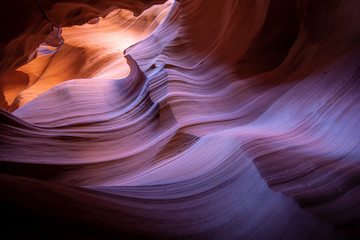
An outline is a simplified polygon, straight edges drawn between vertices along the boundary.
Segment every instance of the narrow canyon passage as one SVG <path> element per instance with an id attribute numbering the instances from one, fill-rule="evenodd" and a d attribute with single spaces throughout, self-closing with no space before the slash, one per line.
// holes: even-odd
<path id="1" fill-rule="evenodd" d="M 176 1 L 154 0 L 66 0 L 19 0 L 0 4 L 4 12 L 1 18 L 0 75 L 0 206 L 5 222 L 1 228 L 6 239 L 29 238 L 140 239 L 356 239 L 360 237 L 360 26 L 359 16 L 360 2 L 356 0 L 296 1 L 274 0 L 259 1 L 245 0 L 186 0 Z"/>

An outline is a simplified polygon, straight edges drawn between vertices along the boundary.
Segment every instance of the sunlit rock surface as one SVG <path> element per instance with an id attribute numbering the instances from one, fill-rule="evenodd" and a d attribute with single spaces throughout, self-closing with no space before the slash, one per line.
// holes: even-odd
<path id="1" fill-rule="evenodd" d="M 166 16 L 171 6 L 171 1 L 163 5 L 157 5 L 147 10 L 139 17 L 134 17 L 133 13 L 127 10 L 115 10 L 104 19 L 95 18 L 89 21 L 89 24 L 63 28 L 54 28 L 50 35 L 45 39 L 44 43 L 39 46 L 37 58 L 13 72 L 4 76 L 0 80 L 5 101 L 5 106 L 1 107 L 11 112 L 28 102 L 43 92 L 60 83 L 69 80 L 77 78 L 125 78 L 129 73 L 129 69 L 122 52 L 128 47 L 149 35 L 161 22 Z M 30 81 L 21 89 L 18 84 L 14 85 L 14 79 L 20 82 L 19 78 L 24 75 Z M 12 81 L 8 81 L 11 77 Z"/>
<path id="2" fill-rule="evenodd" d="M 17 44 L 29 42 L 39 47 L 38 58 L 23 66 L 22 58 L 30 59 L 32 51 L 25 51 L 23 56 L 15 54 L 1 60 L 3 70 L 1 104 L 0 121 L 0 173 L 1 210 L 6 219 L 4 234 L 9 237 L 56 237 L 153 239 L 357 239 L 360 235 L 360 84 L 359 77 L 360 37 L 359 0 L 289 1 L 281 0 L 259 1 L 187 0 L 175 1 L 165 20 L 166 5 L 157 8 L 158 13 L 131 19 L 123 10 L 99 20 L 114 5 L 134 11 L 137 15 L 152 4 L 164 1 L 104 1 L 104 6 L 98 1 L 50 1 L 38 1 L 47 18 L 56 25 L 38 43 L 29 35 Z M 22 22 L 35 37 L 43 34 L 41 29 L 33 29 L 37 22 Z M 16 44 L 9 38 L 3 37 L 3 43 Z M 87 23 L 81 26 L 63 27 Z"/>

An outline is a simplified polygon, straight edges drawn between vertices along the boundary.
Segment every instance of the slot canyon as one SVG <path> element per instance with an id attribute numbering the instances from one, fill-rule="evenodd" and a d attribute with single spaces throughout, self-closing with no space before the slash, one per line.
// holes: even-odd
<path id="1" fill-rule="evenodd" d="M 16 0 L 2 1 L 0 6 L 0 185 L 1 239 L 235 239 L 285 239 L 360 239 L 360 0 Z"/>

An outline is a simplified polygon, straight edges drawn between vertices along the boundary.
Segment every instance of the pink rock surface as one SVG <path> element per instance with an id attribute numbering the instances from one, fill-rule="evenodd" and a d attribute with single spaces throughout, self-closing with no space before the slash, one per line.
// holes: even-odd
<path id="1" fill-rule="evenodd" d="M 360 102 L 359 79 L 360 40 L 359 0 L 340 1 L 330 0 L 310 1 L 182 0 L 175 1 L 167 17 L 149 36 L 126 49 L 124 54 L 130 69 L 127 77 L 115 78 L 122 73 L 105 64 L 93 65 L 95 74 L 62 81 L 11 113 L 0 109 L 0 207 L 6 219 L 4 234 L 10 237 L 26 237 L 159 239 L 357 239 L 360 235 Z M 77 1 L 59 2 L 39 1 L 46 16 L 60 27 L 84 23 L 106 13 L 110 5 L 132 10 L 137 14 L 157 1 L 132 1 Z M 6 45 L 23 46 L 27 42 L 39 46 L 38 36 L 46 36 L 41 29 L 31 29 L 36 23 L 35 19 L 22 32 L 32 31 L 21 40 L 12 40 Z M 14 70 L 31 51 L 29 46 L 23 55 L 10 54 L 0 62 L 3 73 Z M 21 90 L 29 82 L 19 70 L 0 84 L 7 87 L 10 80 Z M 2 90 L 0 106 L 4 106 L 5 97 L 20 91 L 15 86 L 11 92 Z M 95 50 L 85 57 L 102 58 Z M 61 62 L 70 52 L 64 52 L 57 66 L 65 66 Z M 68 41 L 76 31 L 70 29 Z M 116 35 L 118 30 L 110 29 L 110 33 Z M 95 49 L 96 40 L 88 49 Z M 72 57 L 82 57 L 77 52 Z M 119 18 L 111 18 L 114 24 Z M 66 74 L 66 68 L 58 74 Z"/>

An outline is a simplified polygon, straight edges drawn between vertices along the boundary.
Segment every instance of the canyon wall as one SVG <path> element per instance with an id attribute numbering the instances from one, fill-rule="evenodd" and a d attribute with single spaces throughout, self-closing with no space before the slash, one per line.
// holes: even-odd
<path id="1" fill-rule="evenodd" d="M 59 28 L 85 23 L 106 15 L 116 6 L 130 10 L 137 15 L 150 6 L 165 1 L 62 1 L 49 0 L 35 2 L 17 9 L 9 3 L 5 4 L 9 11 L 21 11 L 30 17 L 16 18 L 8 12 L 2 20 L 1 32 L 8 28 L 4 21 L 12 18 L 14 30 L 2 38 L 1 62 L 2 85 L 12 83 L 19 87 L 16 94 L 25 90 L 34 96 L 10 109 L 2 93 L 0 113 L 0 207 L 7 219 L 3 230 L 10 238 L 23 236 L 150 239 L 355 239 L 360 236 L 360 90 L 360 25 L 359 16 L 360 2 L 355 0 L 297 0 L 227 0 L 187 0 L 175 1 L 165 19 L 150 35 L 127 48 L 124 53 L 129 69 L 123 72 L 120 58 L 102 58 L 101 49 L 112 56 L 122 55 L 117 49 L 100 47 L 98 40 L 78 34 L 63 34 L 64 41 L 90 42 L 86 51 L 65 51 L 51 69 L 61 69 L 54 76 L 68 74 L 64 81 L 41 93 L 28 87 L 32 74 L 24 64 L 34 57 L 33 53 L 53 30 L 54 45 L 62 45 Z M 75 58 L 86 61 L 70 74 L 64 66 Z M 103 34 L 109 36 L 121 39 L 118 28 L 105 28 Z M 117 22 L 119 18 L 113 17 L 107 21 Z M 146 22 L 157 21 L 153 17 Z"/>

